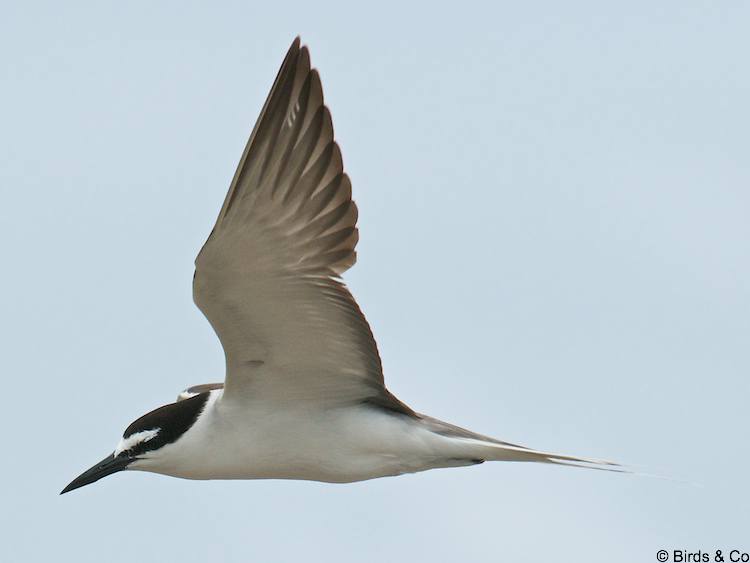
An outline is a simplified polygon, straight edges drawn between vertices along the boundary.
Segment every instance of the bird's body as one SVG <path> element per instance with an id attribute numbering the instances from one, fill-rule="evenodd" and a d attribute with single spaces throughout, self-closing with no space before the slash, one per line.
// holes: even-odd
<path id="1" fill-rule="evenodd" d="M 211 391 L 202 415 L 180 441 L 165 446 L 163 453 L 151 469 L 148 454 L 133 464 L 131 469 L 143 469 L 189 479 L 297 479 L 344 483 L 444 467 L 476 463 L 477 447 L 431 431 L 417 420 L 364 404 L 323 410 L 292 405 L 282 409 L 270 408 L 262 402 L 234 404 L 224 399 L 222 390 Z M 161 457 L 170 459 L 169 465 L 162 462 Z"/>
<path id="2" fill-rule="evenodd" d="M 194 299 L 215 330 L 226 354 L 226 382 L 197 386 L 181 394 L 178 400 L 144 415 L 129 426 L 113 453 L 69 484 L 64 493 L 122 469 L 141 470 L 192 479 L 299 479 L 332 482 L 350 482 L 444 467 L 471 465 L 487 460 L 530 461 L 611 465 L 600 461 L 538 451 L 489 438 L 418 413 L 392 395 L 385 387 L 380 357 L 368 323 L 340 276 L 356 262 L 357 210 L 323 95 L 318 73 L 310 67 L 309 53 L 296 38 L 291 46 L 249 140 L 211 234 L 196 259 Z"/>

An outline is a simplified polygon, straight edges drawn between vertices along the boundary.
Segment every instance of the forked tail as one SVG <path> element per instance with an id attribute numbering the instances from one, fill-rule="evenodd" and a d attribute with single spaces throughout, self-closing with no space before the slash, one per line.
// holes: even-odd
<path id="1" fill-rule="evenodd" d="M 457 452 L 469 459 L 477 461 L 502 461 L 533 462 L 563 465 L 598 470 L 629 473 L 629 471 L 620 464 L 612 461 L 541 451 L 502 441 L 467 430 L 424 415 L 420 415 L 423 423 L 433 432 L 452 439 Z"/>
<path id="2" fill-rule="evenodd" d="M 618 463 L 606 460 L 561 454 L 536 450 L 521 446 L 506 444 L 499 444 L 492 442 L 480 442 L 487 456 L 483 459 L 497 461 L 519 461 L 547 463 L 599 470 L 618 472 L 629 472 Z"/>

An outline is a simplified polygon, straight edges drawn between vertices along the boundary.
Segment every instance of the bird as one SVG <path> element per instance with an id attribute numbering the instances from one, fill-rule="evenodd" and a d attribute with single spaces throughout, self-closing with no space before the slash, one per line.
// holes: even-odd
<path id="1" fill-rule="evenodd" d="M 487 461 L 539 462 L 618 471 L 619 464 L 609 461 L 547 452 L 492 438 L 414 411 L 386 388 L 378 349 L 368 322 L 341 277 L 356 261 L 358 211 L 326 104 L 318 71 L 311 66 L 309 49 L 296 37 L 289 48 L 246 145 L 213 228 L 195 261 L 192 298 L 217 333 L 225 354 L 225 381 L 188 387 L 175 400 L 140 417 L 127 427 L 112 453 L 66 485 L 61 495 L 127 469 L 189 479 L 287 479 L 347 483 L 436 469 L 475 465 Z"/>

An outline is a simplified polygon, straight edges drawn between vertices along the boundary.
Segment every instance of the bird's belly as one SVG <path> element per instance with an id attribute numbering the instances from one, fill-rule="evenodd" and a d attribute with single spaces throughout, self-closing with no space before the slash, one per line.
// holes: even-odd
<path id="1" fill-rule="evenodd" d="M 349 407 L 319 412 L 244 412 L 241 418 L 220 410 L 203 422 L 203 427 L 195 429 L 194 439 L 172 445 L 183 450 L 173 452 L 171 465 L 144 469 L 190 479 L 297 479 L 344 483 L 423 470 L 446 465 L 440 451 L 441 437 L 423 430 L 409 418 L 366 407 Z"/>

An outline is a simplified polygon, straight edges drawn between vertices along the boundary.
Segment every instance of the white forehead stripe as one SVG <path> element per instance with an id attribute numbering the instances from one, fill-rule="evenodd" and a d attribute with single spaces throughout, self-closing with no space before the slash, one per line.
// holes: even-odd
<path id="1" fill-rule="evenodd" d="M 150 440 L 157 436 L 161 429 L 159 428 L 155 428 L 135 433 L 125 438 L 121 439 L 114 452 L 115 457 L 124 451 L 130 450 L 139 444 Z"/>
<path id="2" fill-rule="evenodd" d="M 196 396 L 199 393 L 193 392 L 192 392 L 186 389 L 179 394 L 177 398 L 177 402 Z"/>

